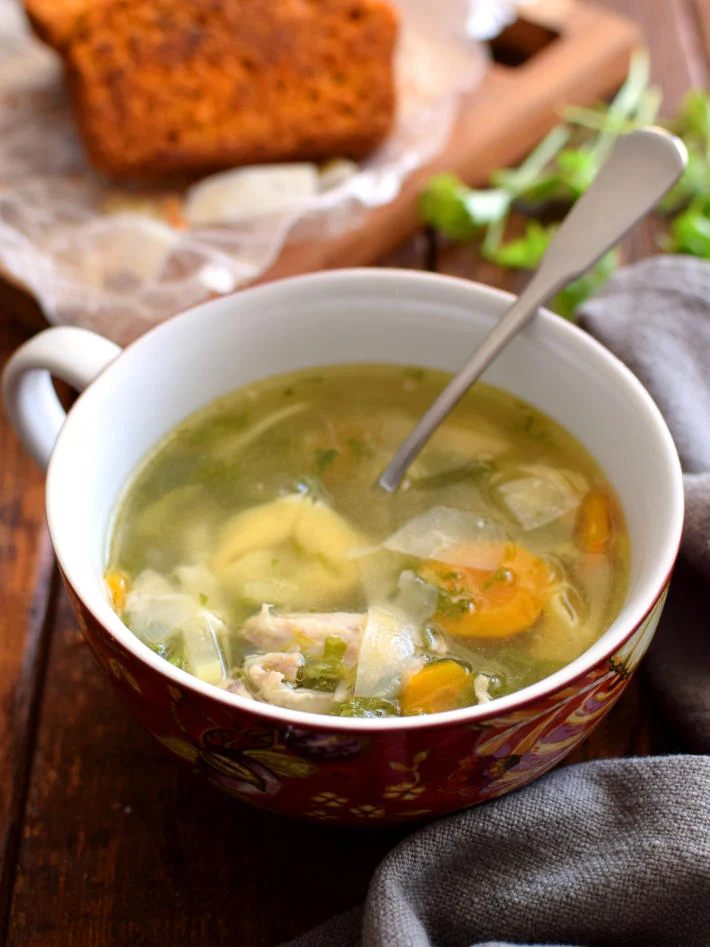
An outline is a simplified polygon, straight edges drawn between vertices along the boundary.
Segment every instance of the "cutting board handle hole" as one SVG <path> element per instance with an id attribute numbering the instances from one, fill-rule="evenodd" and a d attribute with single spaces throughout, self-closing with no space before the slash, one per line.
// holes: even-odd
<path id="1" fill-rule="evenodd" d="M 523 66 L 540 53 L 553 42 L 559 38 L 560 34 L 548 27 L 520 16 L 516 21 L 509 26 L 488 44 L 491 50 L 493 61 L 500 65 L 509 68 L 517 68 Z"/>

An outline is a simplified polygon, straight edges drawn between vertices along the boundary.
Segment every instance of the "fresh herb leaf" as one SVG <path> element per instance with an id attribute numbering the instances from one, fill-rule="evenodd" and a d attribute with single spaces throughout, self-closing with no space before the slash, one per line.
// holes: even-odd
<path id="1" fill-rule="evenodd" d="M 342 639 L 337 636 L 328 635 L 326 638 L 324 646 L 324 659 L 333 660 L 341 660 L 345 655 L 347 648 L 347 643 Z"/>
<path id="2" fill-rule="evenodd" d="M 333 448 L 331 449 L 317 449 L 315 452 L 315 463 L 317 474 L 322 477 L 326 471 L 334 462 L 340 454 L 339 450 Z"/>
<path id="3" fill-rule="evenodd" d="M 568 319 L 572 319 L 577 309 L 584 301 L 592 296 L 606 281 L 618 266 L 619 257 L 618 250 L 614 249 L 606 255 L 587 273 L 563 289 L 553 300 L 550 305 L 551 310 Z"/>
<path id="4" fill-rule="evenodd" d="M 698 89 L 693 89 L 686 93 L 675 121 L 671 125 L 672 130 L 684 138 L 694 138 L 704 142 L 710 141 L 710 99 L 705 91 Z"/>
<path id="5" fill-rule="evenodd" d="M 503 267 L 523 269 L 535 269 L 539 264 L 545 252 L 554 233 L 554 227 L 546 227 L 534 220 L 527 223 L 524 236 L 502 244 L 494 250 L 484 250 L 484 254 L 487 259 Z"/>
<path id="6" fill-rule="evenodd" d="M 468 463 L 430 475 L 418 478 L 411 478 L 412 487 L 418 490 L 429 490 L 438 489 L 490 475 L 495 466 L 491 460 L 476 459 Z"/>
<path id="7" fill-rule="evenodd" d="M 456 175 L 449 173 L 435 175 L 419 197 L 419 212 L 424 223 L 433 227 L 450 239 L 456 241 L 465 241 L 476 235 L 482 227 L 508 214 L 512 201 L 510 194 L 502 189 L 497 189 L 478 191 L 467 188 Z"/>
<path id="8" fill-rule="evenodd" d="M 708 208 L 703 201 L 696 201 L 674 219 L 670 226 L 670 234 L 667 247 L 671 252 L 689 254 L 710 260 L 710 217 L 708 213 Z"/>
<path id="9" fill-rule="evenodd" d="M 710 161 L 706 155 L 689 146 L 688 164 L 681 179 L 659 204 L 658 209 L 661 213 L 672 214 L 679 212 L 693 200 L 701 197 L 710 193 Z"/>
<path id="10" fill-rule="evenodd" d="M 560 174 L 560 183 L 568 190 L 570 200 L 575 201 L 586 191 L 593 181 L 599 169 L 599 162 L 591 151 L 580 148 L 564 150 L 557 158 L 557 164 Z"/>

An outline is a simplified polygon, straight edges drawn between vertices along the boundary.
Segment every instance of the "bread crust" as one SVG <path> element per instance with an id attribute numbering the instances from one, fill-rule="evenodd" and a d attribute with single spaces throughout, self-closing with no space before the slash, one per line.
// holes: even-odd
<path id="1" fill-rule="evenodd" d="M 322 160 L 337 156 L 360 159 L 382 142 L 392 127 L 395 111 L 393 60 L 398 25 L 396 13 L 386 0 L 89 0 L 62 0 L 65 20 L 58 23 L 57 0 L 26 0 L 36 30 L 60 51 L 65 61 L 75 113 L 93 165 L 117 178 L 152 178 L 178 173 L 203 172 L 231 166 L 289 160 Z"/>

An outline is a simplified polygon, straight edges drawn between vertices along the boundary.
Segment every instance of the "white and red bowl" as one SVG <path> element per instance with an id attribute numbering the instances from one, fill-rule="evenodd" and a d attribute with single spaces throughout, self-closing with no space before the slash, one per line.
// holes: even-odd
<path id="1" fill-rule="evenodd" d="M 4 378 L 6 407 L 19 433 L 38 463 L 48 465 L 46 503 L 52 542 L 80 624 L 100 665 L 114 682 L 124 703 L 164 748 L 202 770 L 208 780 L 236 797 L 279 813 L 343 823 L 423 819 L 463 808 L 522 786 L 550 769 L 588 735 L 620 696 L 654 634 L 679 545 L 683 513 L 682 473 L 670 433 L 649 395 L 625 367 L 594 340 L 556 316 L 542 311 L 485 374 L 485 380 L 524 398 L 571 430 L 601 463 L 619 495 L 627 517 L 632 553 L 630 586 L 621 612 L 603 637 L 570 665 L 544 680 L 493 703 L 426 717 L 367 720 L 316 716 L 260 704 L 207 685 L 156 656 L 122 623 L 107 601 L 102 576 L 112 512 L 124 483 L 149 449 L 186 416 L 216 398 L 257 379 L 287 371 L 335 363 L 396 362 L 456 371 L 510 301 L 507 294 L 473 283 L 435 275 L 393 270 L 350 270 L 289 279 L 201 305 L 154 329 L 123 352 L 111 343 L 81 329 L 53 328 L 28 341 L 9 362 Z M 66 418 L 51 387 L 50 373 L 86 389 Z"/>

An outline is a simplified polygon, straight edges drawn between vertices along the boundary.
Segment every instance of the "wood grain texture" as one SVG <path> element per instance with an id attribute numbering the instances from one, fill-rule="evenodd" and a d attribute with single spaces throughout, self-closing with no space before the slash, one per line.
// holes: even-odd
<path id="1" fill-rule="evenodd" d="M 215 792 L 165 756 L 120 707 L 78 632 L 64 592 L 51 597 L 52 565 L 42 521 L 42 479 L 21 453 L 3 418 L 0 422 L 0 578 L 3 608 L 0 612 L 0 781 L 0 841 L 5 859 L 5 894 L 13 894 L 7 942 L 15 947 L 129 947 L 133 945 L 209 944 L 271 947 L 361 900 L 375 865 L 406 830 L 346 830 L 282 820 L 253 810 Z M 706 76 L 710 14 L 706 0 L 603 0 L 607 8 L 637 17 L 644 25 L 652 50 L 656 79 L 665 87 L 670 104 L 678 101 L 689 84 Z M 641 673 L 593 735 L 573 755 L 570 761 L 675 750 L 674 737 L 654 705 Z M 520 282 L 477 260 L 470 247 L 454 247 L 419 235 L 386 258 L 386 265 L 432 269 L 517 290 Z M 6 320 L 0 327 L 0 354 L 3 358 L 24 338 L 24 331 Z M 633 235 L 626 248 L 627 259 L 653 251 L 653 234 L 646 228 Z M 17 296 L 0 290 L 0 303 L 17 303 Z M 43 615 L 49 601 L 49 621 L 43 632 Z"/>
<path id="2" fill-rule="evenodd" d="M 43 679 L 45 621 L 51 594 L 54 566 L 50 544 L 44 523 L 43 477 L 20 446 L 4 413 L 0 417 L 0 658 L 0 875 L 0 940 L 6 924 L 24 813 L 24 802 L 36 728 L 35 713 Z M 23 341 L 26 335 L 16 323 L 6 320 L 0 323 L 0 363 L 3 367 L 8 354 Z"/>
<path id="3" fill-rule="evenodd" d="M 361 900 L 372 871 L 385 852 L 403 836 L 403 830 L 351 831 L 285 820 L 249 808 L 214 790 L 163 754 L 119 704 L 78 631 L 66 596 L 62 594 L 53 628 L 51 656 L 15 894 L 10 943 L 62 947 L 147 944 L 275 944 L 322 920 L 330 911 L 345 910 Z M 348 884 L 342 883 L 343 858 L 347 865 Z"/>
<path id="4" fill-rule="evenodd" d="M 692 0 L 692 11 L 695 23 L 698 27 L 697 42 L 700 47 L 701 64 L 710 62 L 710 0 Z"/>

